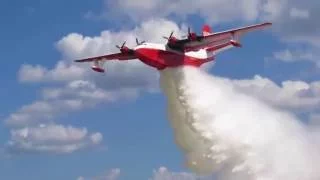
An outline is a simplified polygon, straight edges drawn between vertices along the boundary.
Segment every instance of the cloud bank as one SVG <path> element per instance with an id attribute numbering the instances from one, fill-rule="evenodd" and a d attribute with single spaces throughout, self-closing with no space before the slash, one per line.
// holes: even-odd
<path id="1" fill-rule="evenodd" d="M 41 98 L 29 104 L 25 105 L 5 118 L 5 122 L 11 129 L 11 137 L 7 144 L 9 152 L 19 153 L 34 152 L 61 153 L 68 153 L 91 147 L 101 145 L 103 137 L 100 132 L 85 133 L 83 138 L 80 138 L 78 142 L 74 142 L 64 141 L 57 144 L 49 138 L 43 141 L 39 144 L 36 138 L 32 138 L 33 133 L 46 135 L 43 127 L 39 127 L 44 124 L 48 130 L 54 129 L 51 133 L 59 137 L 61 132 L 69 132 L 70 128 L 75 130 L 71 132 L 83 132 L 81 128 L 70 127 L 61 124 L 57 124 L 57 119 L 62 116 L 66 116 L 69 113 L 92 108 L 99 104 L 113 103 L 120 100 L 134 100 L 141 92 L 154 92 L 158 91 L 158 72 L 146 66 L 138 60 L 123 62 L 112 61 L 106 63 L 107 76 L 103 76 L 92 71 L 89 63 L 73 63 L 72 60 L 85 57 L 118 52 L 114 45 L 127 41 L 127 45 L 132 48 L 135 44 L 135 39 L 158 42 L 166 42 L 161 37 L 168 34 L 173 30 L 177 36 L 185 34 L 186 27 L 164 19 L 154 19 L 142 23 L 131 30 L 125 31 L 114 32 L 110 30 L 103 31 L 99 36 L 93 37 L 86 36 L 78 33 L 71 33 L 62 38 L 55 45 L 62 55 L 62 59 L 52 68 L 45 67 L 41 65 L 37 65 L 23 64 L 18 73 L 19 82 L 27 84 L 34 83 L 39 83 L 45 85 L 41 90 Z M 99 141 L 92 141 L 92 135 L 99 135 Z M 73 133 L 65 133 L 66 139 L 71 138 Z"/>
<path id="2" fill-rule="evenodd" d="M 306 2 L 302 2 L 298 0 L 240 0 L 236 1 L 230 0 L 201 0 L 196 3 L 180 0 L 172 2 L 168 0 L 164 1 L 156 0 L 150 1 L 140 0 L 132 2 L 128 0 L 119 0 L 117 1 L 105 0 L 105 10 L 98 16 L 107 18 L 112 17 L 127 19 L 137 22 L 151 18 L 159 17 L 164 18 L 169 18 L 173 17 L 179 20 L 184 20 L 189 16 L 195 15 L 201 18 L 206 22 L 212 24 L 215 31 L 214 25 L 232 23 L 244 24 L 266 21 L 270 21 L 274 23 L 272 29 L 282 42 L 289 46 L 288 48 L 278 52 L 290 51 L 290 54 L 298 54 L 290 57 L 296 61 L 305 61 L 315 63 L 319 66 L 319 55 L 318 51 L 320 46 L 319 40 L 320 34 L 320 24 L 318 20 L 319 14 L 318 8 L 320 4 L 318 0 L 310 0 Z M 272 57 L 280 61 L 285 59 L 275 55 Z M 306 50 L 300 53 L 302 45 L 307 46 Z M 306 58 L 306 53 L 309 56 Z M 284 61 L 286 62 L 293 62 L 292 61 Z"/>
<path id="3" fill-rule="evenodd" d="M 18 154 L 23 153 L 48 153 L 61 154 L 70 153 L 82 149 L 94 146 L 101 143 L 103 137 L 101 133 L 97 132 L 95 133 L 89 134 L 86 128 L 81 129 L 70 126 L 66 126 L 53 124 L 47 125 L 41 125 L 33 127 L 27 127 L 20 129 L 11 130 L 11 139 L 7 145 L 10 151 Z"/>

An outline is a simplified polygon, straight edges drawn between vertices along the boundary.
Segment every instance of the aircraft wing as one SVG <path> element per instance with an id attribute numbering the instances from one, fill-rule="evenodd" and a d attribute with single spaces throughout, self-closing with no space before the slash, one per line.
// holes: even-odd
<path id="1" fill-rule="evenodd" d="M 136 59 L 136 56 L 134 54 L 130 53 L 113 53 L 115 54 L 110 54 L 106 55 L 93 57 L 83 59 L 73 60 L 76 62 L 90 62 L 95 61 L 112 60 L 116 59 L 119 60 L 125 60 Z"/>
<path id="2" fill-rule="evenodd" d="M 198 49 L 214 46 L 232 40 L 233 38 L 237 39 L 238 38 L 245 33 L 257 30 L 261 30 L 273 24 L 271 23 L 261 23 L 263 24 L 258 24 L 239 28 L 235 29 L 232 29 L 225 31 L 214 33 L 204 36 L 197 36 L 198 40 L 192 41 L 187 39 L 179 40 L 178 39 L 177 44 L 177 45 L 181 46 L 179 48 L 184 50 L 185 51 L 189 51 L 200 50 Z"/>

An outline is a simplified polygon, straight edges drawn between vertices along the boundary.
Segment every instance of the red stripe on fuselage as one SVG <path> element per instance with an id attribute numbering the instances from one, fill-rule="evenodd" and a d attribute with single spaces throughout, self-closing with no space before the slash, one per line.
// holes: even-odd
<path id="1" fill-rule="evenodd" d="M 157 49 L 145 48 L 141 48 L 136 50 L 136 54 L 139 59 L 144 63 L 148 65 L 156 68 L 159 70 L 161 70 L 167 67 L 175 67 L 179 66 L 188 65 L 199 67 L 200 66 L 204 63 L 211 61 L 215 58 L 213 57 L 208 58 L 204 59 L 201 59 L 193 57 L 187 56 L 184 54 L 177 53 L 170 51 L 166 51 Z"/>

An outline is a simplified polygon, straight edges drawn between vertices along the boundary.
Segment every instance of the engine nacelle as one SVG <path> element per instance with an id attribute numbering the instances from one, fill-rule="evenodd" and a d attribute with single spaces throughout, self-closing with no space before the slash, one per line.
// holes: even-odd
<path id="1" fill-rule="evenodd" d="M 106 70 L 98 66 L 93 65 L 91 68 L 93 68 L 91 69 L 97 72 L 104 73 L 105 71 Z"/>
<path id="2" fill-rule="evenodd" d="M 190 32 L 188 36 L 188 39 L 191 41 L 196 41 L 197 39 L 197 34 L 193 32 Z"/>

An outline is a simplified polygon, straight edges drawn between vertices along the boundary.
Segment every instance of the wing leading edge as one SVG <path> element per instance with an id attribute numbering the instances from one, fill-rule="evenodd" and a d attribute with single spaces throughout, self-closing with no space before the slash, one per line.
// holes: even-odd
<path id="1" fill-rule="evenodd" d="M 93 57 L 82 59 L 74 60 L 74 62 L 90 62 L 95 61 L 112 60 L 116 59 L 119 60 L 127 60 L 136 59 L 136 56 L 134 54 L 128 53 L 113 53 L 115 54 L 110 54 L 106 55 Z"/>

